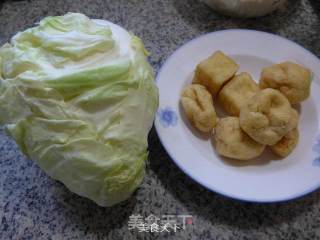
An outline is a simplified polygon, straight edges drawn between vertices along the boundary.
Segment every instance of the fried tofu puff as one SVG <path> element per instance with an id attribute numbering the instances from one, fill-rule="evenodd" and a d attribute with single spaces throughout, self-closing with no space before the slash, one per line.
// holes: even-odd
<path id="1" fill-rule="evenodd" d="M 294 129 L 290 131 L 278 142 L 274 145 L 270 146 L 271 149 L 274 153 L 283 158 L 287 157 L 295 148 L 297 146 L 299 139 L 299 132 L 297 128 L 294 128 Z"/>
<path id="2" fill-rule="evenodd" d="M 195 127 L 199 130 L 203 132 L 209 132 L 215 127 L 217 119 L 216 113 L 215 111 L 211 94 L 208 92 L 204 86 L 197 84 L 193 84 L 184 88 L 182 92 L 180 100 L 184 110 L 188 118 Z"/>
<path id="3" fill-rule="evenodd" d="M 229 80 L 234 76 L 237 71 L 239 67 L 237 63 L 220 51 L 217 51 L 211 56 L 207 59 L 199 63 L 196 68 L 193 83 L 204 85 L 211 93 L 214 97 L 218 93 L 223 84 Z"/>
<path id="4" fill-rule="evenodd" d="M 291 130 L 297 126 L 298 122 L 298 114 L 291 106 L 287 98 L 277 90 L 268 88 L 259 92 L 247 101 L 240 109 L 240 124 L 242 129 L 252 138 L 259 143 L 269 145 L 274 145 Z"/>
<path id="5" fill-rule="evenodd" d="M 216 149 L 218 153 L 223 156 L 235 159 L 242 160 L 249 160 L 258 156 L 262 153 L 266 146 L 255 141 L 250 137 L 241 129 L 238 117 L 227 117 L 225 118 L 221 118 L 218 122 L 216 127 L 214 136 L 216 145 Z"/>
<path id="6" fill-rule="evenodd" d="M 292 62 L 289 61 L 273 65 L 269 67 L 264 68 L 261 73 L 260 86 L 262 88 L 272 88 L 277 89 L 286 96 L 291 104 L 296 104 L 307 99 L 310 95 L 311 79 L 311 71 L 304 67 Z"/>
<path id="7" fill-rule="evenodd" d="M 245 104 L 245 102 L 261 90 L 260 89 L 257 83 L 251 78 L 250 74 L 244 72 L 237 75 L 233 77 L 230 81 L 225 84 L 219 93 L 218 98 L 220 103 L 228 114 L 235 116 L 239 116 L 241 106 Z"/>

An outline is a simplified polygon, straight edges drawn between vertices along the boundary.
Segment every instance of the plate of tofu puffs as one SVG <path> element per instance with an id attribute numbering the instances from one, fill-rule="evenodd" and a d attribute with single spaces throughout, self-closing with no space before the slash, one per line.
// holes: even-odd
<path id="1" fill-rule="evenodd" d="M 163 145 L 174 162 L 188 175 L 206 188 L 228 197 L 251 202 L 274 202 L 291 200 L 306 195 L 320 187 L 320 129 L 319 124 L 320 102 L 320 60 L 313 54 L 301 46 L 287 39 L 268 33 L 241 29 L 220 31 L 206 34 L 194 39 L 177 49 L 167 60 L 158 73 L 157 82 L 160 93 L 159 107 L 155 122 L 156 130 Z"/>

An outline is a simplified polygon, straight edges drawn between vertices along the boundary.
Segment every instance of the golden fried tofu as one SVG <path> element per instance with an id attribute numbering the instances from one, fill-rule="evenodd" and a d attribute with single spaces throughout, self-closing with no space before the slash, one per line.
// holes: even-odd
<path id="1" fill-rule="evenodd" d="M 242 130 L 240 126 L 238 117 L 227 117 L 225 118 L 221 118 L 218 122 L 215 131 L 214 139 L 215 139 L 217 153 L 223 156 L 235 159 L 242 160 L 248 160 L 257 157 L 262 153 L 266 146 L 255 141 L 251 138 Z"/>
<path id="2" fill-rule="evenodd" d="M 188 118 L 196 128 L 203 132 L 209 132 L 215 127 L 217 120 L 216 112 L 215 111 L 211 94 L 208 92 L 204 86 L 196 84 L 192 84 L 184 88 L 181 95 L 180 99 L 184 110 Z"/>
<path id="3" fill-rule="evenodd" d="M 297 64 L 289 61 L 273 65 L 262 70 L 260 84 L 260 88 L 272 88 L 277 89 L 286 96 L 291 104 L 296 104 L 305 100 L 309 97 L 310 93 L 311 83 L 311 71 L 303 66 Z"/>
<path id="4" fill-rule="evenodd" d="M 241 107 L 239 116 L 240 120 L 240 125 L 243 131 L 244 131 L 252 138 L 259 143 L 267 145 L 274 145 L 291 130 L 297 127 L 299 115 L 296 110 L 292 108 L 287 98 L 278 90 L 268 88 L 260 91 L 252 97 Z"/>
<path id="5" fill-rule="evenodd" d="M 294 150 L 298 143 L 299 139 L 299 132 L 297 128 L 296 128 L 292 130 L 287 134 L 278 142 L 274 145 L 270 146 L 271 150 L 276 154 L 283 158 L 287 156 Z"/>
<path id="6" fill-rule="evenodd" d="M 223 84 L 229 80 L 234 76 L 237 71 L 239 67 L 237 63 L 220 51 L 217 51 L 211 56 L 207 59 L 199 63 L 195 71 L 195 77 L 193 82 L 199 84 L 204 85 L 211 93 L 214 97 L 218 93 Z"/>
<path id="7" fill-rule="evenodd" d="M 249 99 L 257 93 L 260 89 L 257 83 L 253 80 L 249 74 L 244 72 L 239 74 L 234 77 L 225 85 L 223 87 L 219 93 L 218 98 L 219 101 L 227 113 L 234 116 L 239 116 L 241 106 Z"/>

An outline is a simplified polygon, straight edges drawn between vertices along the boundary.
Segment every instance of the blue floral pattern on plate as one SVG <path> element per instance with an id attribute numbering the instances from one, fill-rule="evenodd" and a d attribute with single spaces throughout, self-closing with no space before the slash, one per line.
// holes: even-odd
<path id="1" fill-rule="evenodd" d="M 313 165 L 316 166 L 320 167 L 320 135 L 318 135 L 318 138 L 317 136 L 316 141 L 313 147 L 313 151 L 317 153 L 318 155 L 319 156 L 315 158 L 313 162 Z"/>
<path id="2" fill-rule="evenodd" d="M 170 127 L 171 126 L 173 127 L 177 125 L 178 119 L 177 114 L 171 108 L 167 106 L 168 107 L 162 108 L 164 109 L 159 109 L 157 115 L 159 116 L 159 120 L 162 126 L 166 128 Z"/>

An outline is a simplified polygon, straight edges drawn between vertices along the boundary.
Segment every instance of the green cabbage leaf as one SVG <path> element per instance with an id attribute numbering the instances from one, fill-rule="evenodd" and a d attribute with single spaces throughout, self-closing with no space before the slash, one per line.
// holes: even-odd
<path id="1" fill-rule="evenodd" d="M 24 154 L 35 161 L 48 175 L 61 182 L 71 191 L 88 198 L 103 206 L 111 206 L 128 198 L 143 180 L 148 147 L 147 138 L 158 104 L 158 91 L 154 81 L 153 71 L 146 59 L 147 53 L 140 39 L 116 25 L 91 20 L 83 14 L 69 13 L 63 16 L 49 17 L 42 20 L 38 25 L 17 34 L 7 43 L 0 48 L 0 123 L 17 143 Z"/>

